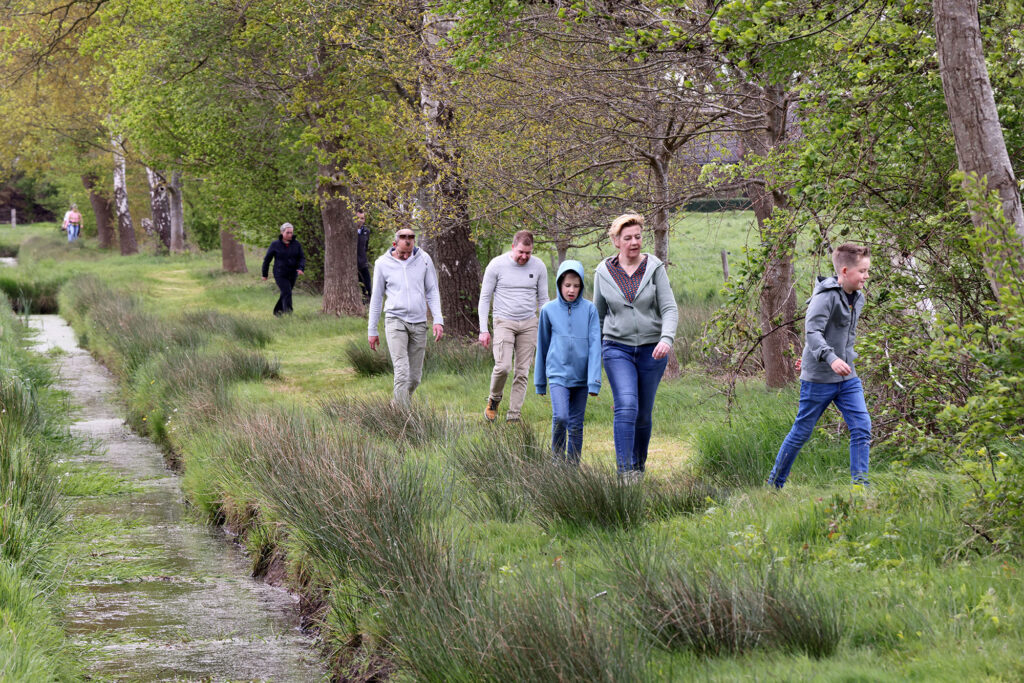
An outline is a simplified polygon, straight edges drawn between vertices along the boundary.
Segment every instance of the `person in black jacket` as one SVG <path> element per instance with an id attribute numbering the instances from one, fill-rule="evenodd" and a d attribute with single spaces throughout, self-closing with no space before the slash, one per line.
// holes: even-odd
<path id="1" fill-rule="evenodd" d="M 357 228 L 357 262 L 358 276 L 361 287 L 364 305 L 368 304 L 372 293 L 372 284 L 370 270 L 370 265 L 367 254 L 370 232 L 369 227 L 365 221 L 365 212 L 357 209 L 355 216 Z"/>
<path id="2" fill-rule="evenodd" d="M 280 232 L 280 238 L 272 243 L 268 249 L 262 265 L 262 279 L 267 280 L 270 261 L 274 261 L 273 275 L 276 283 L 281 293 L 273 311 L 275 316 L 279 316 L 285 313 L 292 313 L 292 291 L 298 275 L 302 275 L 305 267 L 305 257 L 301 246 L 298 241 L 294 239 L 294 229 L 292 224 L 286 222 L 281 225 Z"/>

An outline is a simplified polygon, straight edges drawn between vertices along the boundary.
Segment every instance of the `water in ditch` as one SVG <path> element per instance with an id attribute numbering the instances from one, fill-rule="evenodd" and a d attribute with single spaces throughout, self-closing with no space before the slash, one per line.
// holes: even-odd
<path id="1" fill-rule="evenodd" d="M 68 466 L 88 468 L 89 476 L 111 482 L 110 493 L 73 498 L 71 516 L 83 539 L 66 573 L 71 583 L 65 621 L 66 632 L 84 654 L 87 672 L 93 680 L 142 681 L 177 680 L 223 680 L 316 681 L 325 679 L 325 671 L 309 637 L 300 632 L 296 599 L 285 590 L 254 581 L 248 575 L 248 564 L 241 551 L 220 533 L 189 519 L 178 477 L 167 470 L 157 445 L 131 432 L 124 424 L 115 400 L 117 390 L 109 373 L 78 345 L 73 331 L 60 316 L 32 316 L 29 323 L 38 330 L 35 347 L 42 352 L 59 349 L 60 386 L 69 392 L 76 419 L 72 431 L 95 441 L 96 453 L 72 458 Z"/>

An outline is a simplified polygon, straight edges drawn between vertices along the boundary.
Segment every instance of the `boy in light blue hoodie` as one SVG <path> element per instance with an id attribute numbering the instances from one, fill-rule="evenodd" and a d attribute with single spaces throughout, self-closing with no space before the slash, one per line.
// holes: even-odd
<path id="1" fill-rule="evenodd" d="M 584 416 L 588 395 L 597 397 L 601 382 L 601 334 L 598 313 L 593 303 L 583 298 L 584 266 L 577 260 L 567 260 L 561 264 L 556 277 L 557 298 L 542 307 L 538 323 L 537 346 L 535 362 L 535 385 L 537 394 L 544 395 L 550 384 L 552 411 L 552 448 L 555 460 L 575 465 L 579 464 L 582 446 Z"/>

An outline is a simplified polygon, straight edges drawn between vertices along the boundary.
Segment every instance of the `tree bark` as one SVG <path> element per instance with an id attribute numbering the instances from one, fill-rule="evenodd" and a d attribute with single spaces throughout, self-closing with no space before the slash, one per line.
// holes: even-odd
<path id="1" fill-rule="evenodd" d="M 651 165 L 655 183 L 655 210 L 652 223 L 654 234 L 654 255 L 668 266 L 669 238 L 669 213 L 668 208 L 670 192 L 668 173 L 668 165 L 671 159 L 657 159 Z"/>
<path id="2" fill-rule="evenodd" d="M 236 273 L 246 273 L 247 271 L 244 248 L 234 237 L 229 231 L 222 228 L 220 231 L 220 239 L 222 259 L 222 268 L 225 272 Z"/>
<path id="3" fill-rule="evenodd" d="M 1020 282 L 1024 269 L 1021 257 L 1024 240 L 1024 214 L 1014 172 L 1007 151 L 984 55 L 977 0 L 934 0 L 933 5 L 938 60 L 945 98 L 954 135 L 959 168 L 966 175 L 965 187 L 971 182 L 970 174 L 974 174 L 988 193 L 995 189 L 1000 197 L 1004 218 L 1013 229 L 995 237 L 1001 244 L 991 244 L 984 257 L 992 288 L 996 298 L 1000 297 L 1000 288 L 1014 281 Z M 985 224 L 984 212 L 972 207 L 972 221 L 975 226 L 999 231 L 999 226 Z"/>
<path id="4" fill-rule="evenodd" d="M 147 178 L 149 185 L 151 211 L 154 230 L 165 247 L 170 248 L 171 212 L 166 182 L 164 175 L 146 167 Z"/>
<path id="5" fill-rule="evenodd" d="M 443 94 L 443 86 L 453 79 L 441 44 L 454 23 L 453 18 L 424 11 L 422 19 L 420 67 L 420 106 L 425 128 L 425 155 L 421 180 L 421 209 L 430 223 L 428 230 L 433 234 L 434 251 L 431 255 L 437 268 L 446 332 L 457 337 L 476 337 L 478 324 L 476 312 L 480 286 L 480 268 L 472 238 L 468 203 L 469 195 L 460 166 L 460 150 L 451 135 L 455 112 Z"/>
<path id="6" fill-rule="evenodd" d="M 114 192 L 114 203 L 116 208 L 118 224 L 118 233 L 121 255 L 138 254 L 138 247 L 130 211 L 126 183 L 126 164 L 124 156 L 121 150 L 122 141 L 115 137 L 112 141 L 114 152 L 114 170 L 113 174 Z"/>
<path id="7" fill-rule="evenodd" d="M 322 312 L 326 314 L 362 316 L 365 310 L 359 285 L 356 255 L 358 237 L 348 198 L 348 190 L 341 180 L 338 165 L 321 164 L 319 170 L 320 178 L 317 186 L 324 232 L 324 279 L 322 303 Z M 325 145 L 324 152 L 329 155 L 335 150 Z"/>
<path id="8" fill-rule="evenodd" d="M 181 172 L 176 170 L 172 172 L 170 183 L 167 187 L 170 210 L 170 253 L 181 253 L 185 251 L 184 221 L 183 196 L 183 190 Z"/>
<path id="9" fill-rule="evenodd" d="M 112 227 L 113 209 L 110 199 L 101 195 L 96 189 L 99 178 L 94 174 L 90 173 L 81 176 L 83 186 L 89 193 L 90 202 L 96 222 L 99 246 L 103 249 L 111 249 L 113 242 L 113 231 Z"/>
<path id="10" fill-rule="evenodd" d="M 787 352 L 798 347 L 799 342 L 793 323 L 796 307 L 793 259 L 795 236 L 791 231 L 779 229 L 770 222 L 778 209 L 785 209 L 787 201 L 783 193 L 769 191 L 764 178 L 751 178 L 747 184 L 747 193 L 751 201 L 763 243 L 767 243 L 770 249 L 759 295 L 759 320 L 763 336 L 761 347 L 767 387 L 774 388 L 786 386 L 796 378 L 794 364 Z M 748 129 L 742 135 L 743 155 L 750 153 L 765 157 L 785 139 L 787 108 L 784 89 L 777 85 L 760 88 L 751 84 L 746 87 L 744 108 L 751 112 L 748 118 Z"/>

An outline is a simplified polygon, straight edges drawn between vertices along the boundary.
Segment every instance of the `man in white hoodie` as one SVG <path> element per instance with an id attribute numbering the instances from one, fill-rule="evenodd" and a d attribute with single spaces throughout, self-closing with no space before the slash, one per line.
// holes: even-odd
<path id="1" fill-rule="evenodd" d="M 396 233 L 392 248 L 375 261 L 368 325 L 368 341 L 371 349 L 376 350 L 379 344 L 378 324 L 382 310 L 385 316 L 385 332 L 394 370 L 394 403 L 408 407 L 411 395 L 420 383 L 427 336 L 427 311 L 428 305 L 433 319 L 433 333 L 435 341 L 439 341 L 443 334 L 443 322 L 436 270 L 430 256 L 424 251 L 415 246 L 415 232 L 410 228 L 401 228 Z"/>

